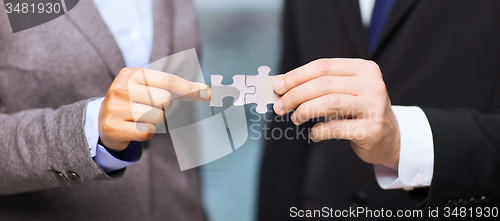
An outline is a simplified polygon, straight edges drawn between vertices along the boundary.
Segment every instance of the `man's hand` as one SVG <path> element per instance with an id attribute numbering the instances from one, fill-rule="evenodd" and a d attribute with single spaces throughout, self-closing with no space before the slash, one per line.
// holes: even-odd
<path id="1" fill-rule="evenodd" d="M 274 83 L 274 89 L 277 94 L 284 95 L 274 105 L 274 109 L 277 114 L 283 115 L 296 109 L 291 118 L 295 125 L 300 125 L 313 118 L 325 117 L 326 121 L 313 126 L 310 136 L 314 142 L 331 139 L 340 139 L 351 140 L 351 146 L 358 156 L 367 163 L 384 165 L 394 169 L 398 169 L 400 144 L 400 134 L 397 119 L 391 108 L 391 104 L 380 69 L 375 62 L 358 59 L 319 59 L 287 73 Z"/>
<path id="2" fill-rule="evenodd" d="M 163 122 L 164 112 L 168 112 L 174 99 L 205 101 L 209 100 L 210 96 L 207 85 L 188 81 L 174 75 L 158 71 L 136 68 L 124 68 L 120 72 L 111 85 L 101 106 L 99 117 L 99 132 L 101 141 L 106 147 L 115 151 L 122 151 L 127 147 L 130 141 L 144 141 L 153 137 L 156 131 L 156 126 Z"/>

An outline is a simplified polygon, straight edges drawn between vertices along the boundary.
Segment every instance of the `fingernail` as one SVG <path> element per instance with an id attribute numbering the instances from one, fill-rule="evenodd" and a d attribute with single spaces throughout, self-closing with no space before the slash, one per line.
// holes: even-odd
<path id="1" fill-rule="evenodd" d="M 208 90 L 202 90 L 198 93 L 200 93 L 199 95 L 201 99 L 207 101 L 205 100 L 209 100 L 210 97 L 209 94 Z"/>
<path id="2" fill-rule="evenodd" d="M 278 101 L 274 103 L 273 107 L 276 113 L 279 114 L 280 114 L 283 108 L 283 104 L 281 100 L 278 100 Z"/>
<path id="3" fill-rule="evenodd" d="M 283 80 L 281 79 L 279 79 L 275 82 L 274 87 L 274 91 L 278 92 L 282 90 L 283 89 L 285 85 Z"/>

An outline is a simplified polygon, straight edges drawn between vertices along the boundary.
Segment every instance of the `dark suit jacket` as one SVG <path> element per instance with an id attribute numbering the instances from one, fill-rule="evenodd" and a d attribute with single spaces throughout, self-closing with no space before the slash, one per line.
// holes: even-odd
<path id="1" fill-rule="evenodd" d="M 381 68 L 390 98 L 393 105 L 416 105 L 423 109 L 431 125 L 434 143 L 434 170 L 431 188 L 416 189 L 409 194 L 401 190 L 383 190 L 377 185 L 372 166 L 361 161 L 352 150 L 346 141 L 324 141 L 317 144 L 309 144 L 305 139 L 293 140 L 267 140 L 261 170 L 259 220 L 272 220 L 289 217 L 290 207 L 294 206 L 303 209 L 321 209 L 324 205 L 337 209 L 346 209 L 350 206 L 365 206 L 371 209 L 414 209 L 416 205 L 422 208 L 460 205 L 467 206 L 500 206 L 500 200 L 500 100 L 500 13 L 500 2 L 468 0 L 453 1 L 437 0 L 404 0 L 396 1 L 375 52 L 369 54 L 366 33 L 362 25 L 358 1 L 350 0 L 313 0 L 309 1 L 289 0 L 285 2 L 284 21 L 284 50 L 282 60 L 282 74 L 316 59 L 337 57 L 373 59 Z M 271 122 L 270 127 L 293 127 L 292 122 Z M 309 123 L 306 127 L 311 127 L 314 123 Z"/>
<path id="2" fill-rule="evenodd" d="M 86 106 L 90 98 L 104 96 L 114 78 L 125 65 L 121 52 L 110 31 L 102 19 L 92 0 L 81 0 L 76 7 L 63 16 L 47 23 L 21 32 L 12 33 L 3 2 L 0 0 L 0 220 L 197 220 L 206 219 L 202 208 L 198 169 L 181 172 L 170 137 L 164 134 L 156 136 L 148 142 L 139 162 L 110 176 L 106 175 L 92 159 L 83 129 Z M 198 47 L 198 36 L 195 12 L 190 0 L 154 0 L 154 32 L 151 62 L 175 53 Z M 58 182 L 67 178 L 71 182 Z"/>

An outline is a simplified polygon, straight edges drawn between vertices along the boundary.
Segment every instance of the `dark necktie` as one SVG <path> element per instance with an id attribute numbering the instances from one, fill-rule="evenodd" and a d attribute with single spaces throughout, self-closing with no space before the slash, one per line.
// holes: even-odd
<path id="1" fill-rule="evenodd" d="M 381 34 L 386 22 L 395 0 L 376 0 L 373 11 L 369 28 L 368 29 L 368 39 L 370 52 L 373 53 L 376 48 Z"/>

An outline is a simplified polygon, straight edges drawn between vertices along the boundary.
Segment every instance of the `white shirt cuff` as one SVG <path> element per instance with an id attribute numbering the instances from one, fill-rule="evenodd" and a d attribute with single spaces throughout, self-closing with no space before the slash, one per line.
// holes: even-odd
<path id="1" fill-rule="evenodd" d="M 391 169 L 382 165 L 374 165 L 375 174 L 379 186 L 384 189 L 395 189 L 402 188 L 406 190 L 411 190 L 416 187 L 426 187 L 430 186 L 432 181 L 434 161 L 433 140 L 431 127 L 425 114 L 421 108 L 412 106 L 410 107 L 396 106 L 391 107 L 396 116 L 399 125 L 401 142 L 400 149 L 400 156 L 398 170 Z"/>
<path id="2" fill-rule="evenodd" d="M 95 157 L 96 153 L 96 149 L 98 144 L 99 136 L 98 126 L 99 114 L 102 102 L 103 102 L 104 98 L 105 97 L 101 98 L 95 99 L 89 101 L 87 105 L 86 112 L 84 127 L 85 135 L 86 135 L 87 143 L 89 144 L 89 148 L 92 157 Z"/>
<path id="3" fill-rule="evenodd" d="M 85 133 L 89 147 L 90 152 L 96 163 L 102 168 L 104 172 L 108 173 L 124 168 L 133 164 L 137 162 L 140 158 L 133 161 L 125 161 L 118 159 L 112 155 L 102 146 L 98 144 L 99 139 L 98 122 L 100 109 L 104 98 L 100 98 L 89 101 L 87 105 L 84 127 Z"/>

